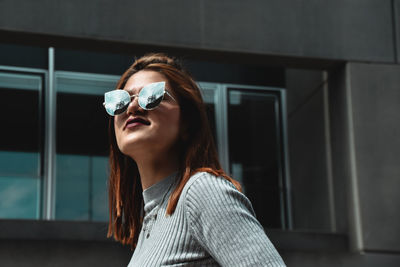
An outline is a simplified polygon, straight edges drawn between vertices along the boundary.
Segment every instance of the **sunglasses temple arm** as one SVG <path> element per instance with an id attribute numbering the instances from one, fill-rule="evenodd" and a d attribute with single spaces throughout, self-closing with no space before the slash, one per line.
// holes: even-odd
<path id="1" fill-rule="evenodd" d="M 165 90 L 166 94 L 168 94 L 168 96 L 172 98 L 175 102 L 177 102 L 175 98 L 167 91 L 166 92 Z"/>

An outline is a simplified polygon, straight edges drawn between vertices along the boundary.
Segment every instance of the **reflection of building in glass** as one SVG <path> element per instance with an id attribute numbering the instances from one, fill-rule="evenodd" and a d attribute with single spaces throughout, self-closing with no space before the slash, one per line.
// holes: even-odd
<path id="1" fill-rule="evenodd" d="M 127 106 L 127 104 L 125 102 L 121 101 L 122 102 L 118 102 L 116 105 L 116 108 L 114 114 L 120 114 L 124 111 Z M 129 106 L 129 103 L 128 104 Z"/>
<path id="2" fill-rule="evenodd" d="M 156 95 L 149 95 L 151 96 L 147 97 L 146 106 L 146 108 L 151 109 L 152 109 L 159 105 L 159 104 L 162 100 L 163 99 L 163 95 L 159 96 L 161 97 L 158 97 L 158 99 Z"/>
<path id="3" fill-rule="evenodd" d="M 154 95 L 150 95 L 147 99 L 147 103 L 151 104 L 153 102 L 156 100 L 156 96 Z"/>
<path id="4" fill-rule="evenodd" d="M 126 106 L 126 105 L 122 100 L 120 103 L 119 101 L 116 105 L 116 109 L 120 109 Z"/>
<path id="5" fill-rule="evenodd" d="M 0 94 L 2 115 L 0 145 L 0 266 L 80 266 L 125 266 L 130 257 L 130 252 L 106 240 L 107 205 L 108 139 L 107 134 L 108 116 L 103 109 L 103 93 L 112 90 L 121 74 L 136 56 L 155 51 L 165 51 L 184 58 L 188 67 L 201 86 L 210 122 L 223 166 L 243 184 L 246 195 L 251 199 L 257 215 L 289 266 L 335 266 L 338 261 L 344 266 L 400 266 L 400 258 L 400 215 L 391 203 L 399 203 L 400 197 L 393 189 L 398 187 L 400 144 L 394 136 L 399 130 L 399 52 L 400 26 L 395 16 L 400 10 L 398 1 L 379 2 L 368 0 L 359 5 L 347 3 L 302 1 L 290 4 L 286 1 L 251 4 L 235 0 L 217 4 L 203 0 L 198 8 L 171 2 L 159 4 L 163 12 L 157 13 L 149 3 L 125 3 L 124 7 L 95 5 L 91 0 L 71 14 L 69 2 L 59 2 L 60 9 L 54 13 L 54 5 L 42 3 L 36 7 L 26 0 L 18 5 L 18 13 L 25 16 L 16 21 L 16 10 L 11 1 L 5 0 L 0 11 Z M 141 10 L 142 16 L 134 16 L 135 23 L 125 23 L 132 10 Z M 103 14 L 98 19 L 81 14 Z M 31 10 L 39 6 L 43 17 Z M 125 105 L 121 101 L 115 108 L 123 109 Z M 149 103 L 159 101 L 150 95 Z M 151 13 L 152 20 L 142 19 Z M 25 257 L 14 257 L 23 251 Z M 69 18 L 67 22 L 59 17 Z"/>

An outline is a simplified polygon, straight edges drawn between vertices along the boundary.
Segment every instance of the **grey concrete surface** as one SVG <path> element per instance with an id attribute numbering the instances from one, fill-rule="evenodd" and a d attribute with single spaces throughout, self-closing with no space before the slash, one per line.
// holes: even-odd
<path id="1" fill-rule="evenodd" d="M 293 226 L 295 230 L 324 231 L 330 231 L 332 230 L 328 180 L 327 169 L 326 146 L 324 119 L 324 112 L 323 93 L 321 89 L 305 100 L 301 107 L 292 112 L 288 119 L 289 147 L 291 184 L 292 192 Z M 289 95 L 293 88 L 288 88 Z M 314 85 L 311 82 L 310 86 Z M 295 81 L 291 81 L 295 84 Z"/>
<path id="2" fill-rule="evenodd" d="M 302 267 L 369 267 L 376 267 L 380 266 L 389 267 L 396 267 L 400 266 L 400 256 L 391 254 L 369 253 L 362 254 L 352 253 L 315 253 L 293 252 L 288 252 L 284 251 L 280 253 L 288 267 Z"/>
<path id="3" fill-rule="evenodd" d="M 0 239 L 38 240 L 49 240 L 96 241 L 111 242 L 112 239 L 108 239 L 107 237 L 108 224 L 104 222 L 94 222 L 84 221 L 80 222 L 76 221 L 65 221 L 25 220 L 22 219 L 18 220 L 10 219 L 4 220 L 0 220 Z"/>
<path id="4" fill-rule="evenodd" d="M 276 248 L 280 251 L 290 252 L 292 251 L 314 253 L 346 253 L 349 251 L 348 242 L 348 238 L 346 234 L 330 233 L 325 232 L 309 231 L 290 231 L 276 230 L 266 229 L 266 233 Z"/>
<path id="5" fill-rule="evenodd" d="M 351 63 L 349 69 L 354 129 L 358 185 L 360 194 L 360 203 L 364 244 L 366 250 L 387 251 L 400 251 L 400 215 L 399 210 L 400 196 L 399 192 L 400 186 L 400 170 L 399 166 L 400 152 L 400 74 L 400 66 L 391 65 L 363 64 Z"/>
<path id="6" fill-rule="evenodd" d="M 333 185 L 333 188 L 335 199 L 335 212 L 336 232 L 349 233 L 349 214 L 351 211 L 349 205 L 350 201 L 349 194 L 349 183 L 351 174 L 350 167 L 350 154 L 349 150 L 350 146 L 349 137 L 348 119 L 346 99 L 346 77 L 345 66 L 342 67 L 333 71 L 329 72 L 328 94 L 329 104 L 330 143 L 331 151 Z"/>
<path id="7" fill-rule="evenodd" d="M 307 101 L 307 99 L 311 97 L 315 91 L 320 90 L 322 85 L 323 77 L 323 72 L 318 70 L 298 69 L 286 69 L 285 71 L 286 83 L 285 87 L 287 90 L 287 111 L 289 115 Z"/>
<path id="8" fill-rule="evenodd" d="M 400 199 L 399 189 L 400 127 L 400 67 L 395 65 L 349 63 L 347 74 L 345 67 L 329 71 L 329 110 L 330 140 L 326 139 L 323 94 L 318 85 L 321 80 L 321 71 L 298 70 L 286 70 L 289 117 L 289 142 L 295 229 L 310 231 L 332 231 L 332 219 L 340 235 L 334 235 L 327 239 L 318 235 L 271 234 L 288 266 L 367 266 L 400 266 L 400 216 L 398 210 Z M 107 43 L 105 50 L 116 44 L 142 48 L 166 46 L 191 55 L 211 50 L 217 62 L 235 62 L 236 58 L 265 56 L 261 61 L 266 66 L 265 57 L 284 57 L 283 66 L 293 66 L 304 60 L 350 61 L 400 63 L 400 0 L 355 0 L 321 1 L 313 0 L 249 1 L 231 0 L 213 1 L 209 0 L 191 1 L 176 0 L 134 1 L 23 0 L 0 0 L 0 32 L 19 33 L 28 45 L 34 36 L 61 37 L 68 42 L 74 38 L 75 49 L 81 40 L 90 40 L 85 49 L 92 49 L 90 45 Z M 78 227 L 70 223 L 39 226 L 38 223 L 7 225 L 0 221 L 0 266 L 126 266 L 131 254 L 130 250 L 104 238 L 104 229 L 93 228 L 83 224 Z M 352 179 L 349 135 L 354 133 L 356 166 L 361 214 L 361 230 L 364 254 L 346 252 L 348 248 L 347 239 L 352 236 L 353 210 L 350 204 L 351 193 L 348 181 Z M 331 189 L 327 179 L 327 144 L 331 141 L 333 185 Z M 260 84 L 270 79 L 259 78 L 263 69 L 257 74 L 242 74 L 247 83 Z M 350 89 L 354 132 L 349 127 L 346 90 Z M 329 204 L 328 189 L 334 192 L 334 206 Z M 276 67 L 276 61 L 270 61 L 270 66 Z M 229 52 L 230 59 L 223 58 Z M 335 218 L 331 217 L 333 206 Z M 37 64 L 46 65 L 46 61 Z"/>
<path id="9" fill-rule="evenodd" d="M 393 0 L 394 2 L 394 6 L 393 4 L 394 9 L 393 16 L 395 31 L 394 30 L 395 36 L 395 41 L 397 45 L 396 47 L 397 61 L 398 65 L 400 62 L 400 0 Z"/>
<path id="10" fill-rule="evenodd" d="M 23 1 L 3 0 L 0 3 L 0 30 L 112 41 L 136 44 L 169 46 L 195 49 L 267 55 L 288 56 L 329 59 L 386 62 L 395 62 L 392 13 L 392 5 L 390 0 L 363 0 L 313 1 L 303 0 L 294 2 L 289 0 L 267 1 L 256 0 L 248 2 L 236 0 L 213 1 L 209 0 L 195 1 L 174 0 L 170 1 L 155 0 L 151 1 L 124 1 L 90 0 L 86 1 L 72 0 L 68 1 L 54 0 Z"/>
<path id="11" fill-rule="evenodd" d="M 48 241 L 44 240 L 40 241 L 36 240 L 0 240 L 0 265 L 4 267 L 35 267 L 39 266 L 44 267 L 81 267 L 94 266 L 99 267 L 122 266 L 127 266 L 132 254 L 128 247 L 123 247 L 116 243 L 96 241 L 64 241 L 56 240 Z"/>

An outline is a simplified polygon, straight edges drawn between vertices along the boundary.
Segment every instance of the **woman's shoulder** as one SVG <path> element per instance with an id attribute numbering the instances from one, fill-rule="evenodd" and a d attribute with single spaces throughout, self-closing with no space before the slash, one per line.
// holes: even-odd
<path id="1" fill-rule="evenodd" d="M 194 209 L 197 213 L 200 210 L 213 208 L 217 209 L 232 205 L 243 206 L 253 212 L 251 204 L 245 195 L 239 191 L 237 189 L 231 182 L 223 177 L 216 176 L 207 172 L 200 172 L 193 175 L 189 180 L 185 186 L 182 193 L 184 203 L 185 206 Z"/>
<path id="2" fill-rule="evenodd" d="M 225 188 L 226 189 L 232 189 L 236 190 L 235 186 L 229 181 L 228 180 L 224 178 L 219 176 L 215 176 L 214 174 L 207 172 L 198 172 L 194 174 L 193 174 L 188 181 L 185 186 L 183 192 L 188 193 L 190 193 L 194 191 L 199 192 L 206 192 L 210 193 L 210 188 L 214 188 L 213 189 L 218 191 Z"/>
<path id="3" fill-rule="evenodd" d="M 227 220 L 228 217 L 237 216 L 247 218 L 254 216 L 254 211 L 251 203 L 245 195 L 236 189 L 236 187 L 228 180 L 223 177 L 219 177 L 206 172 L 200 172 L 202 173 L 197 173 L 190 178 L 184 189 L 183 195 L 183 206 L 187 214 L 190 221 L 204 221 L 201 223 L 212 223 L 213 218 L 219 221 L 217 218 L 225 218 L 222 220 Z"/>

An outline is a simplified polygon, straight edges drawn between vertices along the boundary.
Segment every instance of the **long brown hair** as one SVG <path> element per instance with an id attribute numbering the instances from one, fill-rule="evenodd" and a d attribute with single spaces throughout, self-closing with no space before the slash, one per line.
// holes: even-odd
<path id="1" fill-rule="evenodd" d="M 149 70 L 158 72 L 164 75 L 177 98 L 181 112 L 180 131 L 182 135 L 179 146 L 181 148 L 180 159 L 181 164 L 178 173 L 179 182 L 170 196 L 166 213 L 170 215 L 174 212 L 183 188 L 191 176 L 196 172 L 205 171 L 224 178 L 233 183 L 237 189 L 241 190 L 239 183 L 228 176 L 221 167 L 207 118 L 205 107 L 199 88 L 190 75 L 185 71 L 177 60 L 162 54 L 148 54 L 136 60 L 123 74 L 117 84 L 116 88 L 123 88 L 132 75 L 142 70 Z M 141 182 L 136 162 L 119 150 L 116 140 L 114 125 L 114 118 L 110 116 L 109 123 L 110 151 L 109 204 L 109 218 L 108 237 L 112 236 L 123 244 L 130 244 L 133 250 L 136 246 L 142 224 L 142 214 L 143 202 Z"/>

